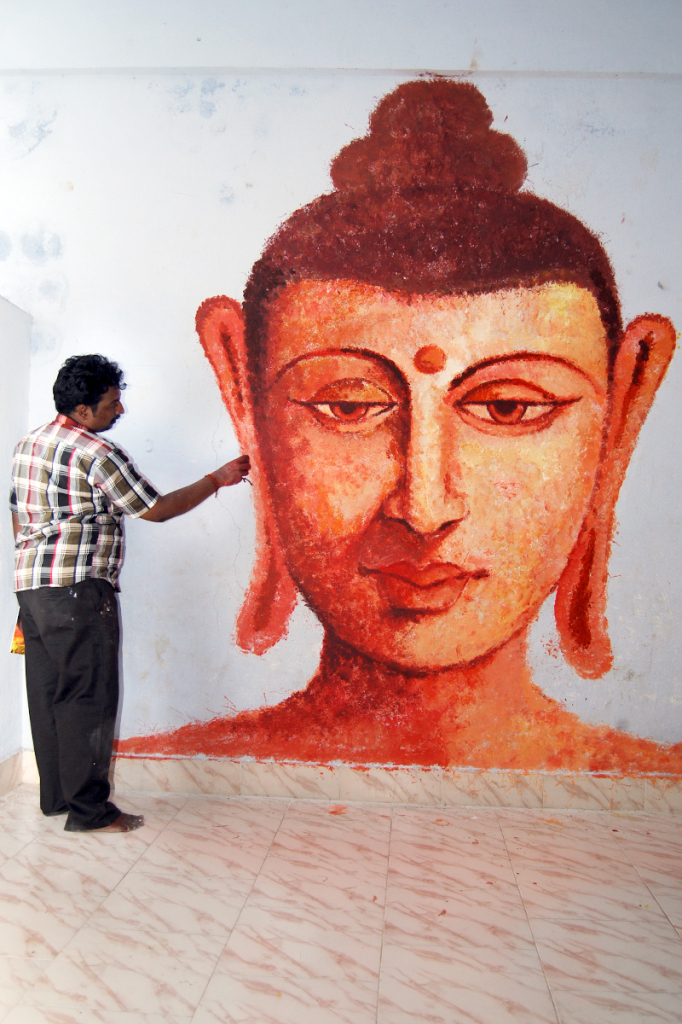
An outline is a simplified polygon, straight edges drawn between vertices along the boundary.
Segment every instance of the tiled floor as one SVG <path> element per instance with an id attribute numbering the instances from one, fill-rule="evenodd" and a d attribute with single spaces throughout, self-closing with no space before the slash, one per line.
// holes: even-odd
<path id="1" fill-rule="evenodd" d="M 682 818 L 569 811 L 470 810 L 249 799 L 118 794 L 123 808 L 146 813 L 148 826 L 129 835 L 66 835 L 62 819 L 41 818 L 35 788 L 24 785 L 0 800 L 0 1020 L 5 1024 L 226 1024 L 432 1024 L 644 1024 L 682 1021 Z"/>

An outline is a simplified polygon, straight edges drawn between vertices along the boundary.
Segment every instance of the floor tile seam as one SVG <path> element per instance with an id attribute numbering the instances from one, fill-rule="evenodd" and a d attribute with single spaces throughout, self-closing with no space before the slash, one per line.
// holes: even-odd
<path id="1" fill-rule="evenodd" d="M 39 844 L 47 830 L 45 830 L 39 834 L 33 837 L 24 844 L 15 853 L 10 856 L 6 857 L 0 861 L 0 867 L 4 867 L 11 862 L 14 861 L 23 854 L 25 854 L 29 847 L 33 846 L 33 844 Z"/>
<path id="2" fill-rule="evenodd" d="M 59 895 L 67 897 L 84 896 L 97 900 L 101 902 L 109 895 L 109 892 L 114 890 L 106 890 L 104 885 L 98 883 L 98 890 L 102 890 L 102 893 L 85 892 L 81 891 L 75 892 L 56 888 L 46 878 L 42 884 L 39 879 L 36 883 L 30 884 L 31 891 L 37 894 Z M 0 887 L 3 882 L 21 887 L 25 889 L 29 888 L 29 883 L 13 881 L 8 879 L 0 878 Z"/>
<path id="3" fill-rule="evenodd" d="M 391 844 L 393 832 L 393 808 L 391 808 L 389 824 L 389 831 L 388 854 L 386 858 L 386 876 L 384 896 L 381 917 L 381 946 L 379 960 L 379 964 L 376 988 L 376 1001 L 375 1024 L 379 1024 L 380 997 L 381 993 L 384 953 L 386 929 L 386 912 L 388 903 L 389 870 L 391 850 Z"/>
<path id="4" fill-rule="evenodd" d="M 166 826 L 164 824 L 164 829 L 160 830 L 154 840 L 144 848 L 136 859 L 129 864 L 123 875 L 119 878 L 114 887 L 106 892 L 99 901 L 97 906 L 88 916 L 86 920 L 74 933 L 68 941 L 67 945 L 72 942 L 78 933 L 84 928 L 88 926 L 93 916 L 99 912 L 104 901 L 114 892 L 149 849 L 164 831 Z"/>
<path id="5" fill-rule="evenodd" d="M 587 987 L 581 987 L 581 982 L 577 982 L 573 985 L 564 981 L 560 981 L 550 986 L 550 993 L 581 996 L 585 998 L 593 998 L 601 993 L 596 990 L 597 984 L 608 985 L 607 979 L 596 977 L 591 984 L 587 983 Z M 674 991 L 667 989 L 663 990 L 646 987 L 635 988 L 631 989 L 607 989 L 607 993 L 626 999 L 630 997 L 645 1000 L 650 997 L 665 996 L 676 998 L 682 996 L 682 988 Z M 564 1024 L 563 1020 L 559 1017 L 559 1024 Z"/>
<path id="6" fill-rule="evenodd" d="M 549 981 L 543 960 L 540 954 L 531 919 L 519 885 L 514 862 L 507 843 L 507 838 L 500 824 L 500 831 L 502 835 L 509 862 L 517 889 L 525 914 L 528 927 L 533 940 L 533 944 L 549 996 L 551 1000 L 556 1019 L 556 1024 L 562 1024 L 558 1007 L 551 987 Z"/>
<path id="7" fill-rule="evenodd" d="M 682 939 L 677 928 L 673 922 L 665 909 L 658 899 L 655 891 L 643 876 L 640 871 L 638 866 L 629 856 L 625 851 L 631 864 L 653 901 L 660 910 L 678 936 Z M 679 890 L 682 896 L 682 885 Z"/>
<path id="8" fill-rule="evenodd" d="M 285 819 L 292 801 L 290 799 L 276 829 L 273 833 L 270 843 L 264 855 L 258 871 L 252 880 L 248 890 L 244 897 L 240 908 L 233 925 L 226 937 L 215 964 L 205 985 L 200 998 L 195 1008 L 195 1013 L 200 1005 L 207 988 L 210 982 L 216 974 L 216 969 L 224 953 L 231 936 L 237 927 L 240 921 L 243 912 L 247 906 L 254 887 L 261 874 L 262 869 L 267 859 L 268 855 Z"/>
<path id="9" fill-rule="evenodd" d="M 209 932 L 197 930 L 186 931 L 173 929 L 160 922 L 159 928 L 148 928 L 142 925 L 129 922 L 122 922 L 114 921 L 108 929 L 96 923 L 91 923 L 93 914 L 87 923 L 92 930 L 104 935 L 120 932 L 124 933 L 128 932 L 145 933 L 154 938 L 159 935 L 170 936 L 175 936 L 185 939 L 199 939 L 206 938 L 220 940 L 224 934 L 216 934 Z M 233 928 L 225 929 L 225 944 L 229 939 Z M 223 954 L 223 946 L 219 955 Z"/>
<path id="10" fill-rule="evenodd" d="M 224 952 L 226 944 L 229 939 L 229 933 L 217 953 L 213 966 L 195 1002 L 189 1019 L 192 1020 L 200 1006 L 209 984 L 215 975 L 216 969 Z M 185 994 L 183 998 L 189 1003 L 189 995 Z M 102 982 L 106 984 L 103 978 L 101 978 Z M 206 937 L 202 933 L 201 938 Z M 172 933 L 175 934 L 185 934 L 183 933 Z M 197 977 L 195 972 L 194 977 Z"/>
<path id="11" fill-rule="evenodd" d="M 26 847 L 30 845 L 41 837 L 42 833 L 40 833 L 23 842 L 19 849 L 17 849 L 14 853 L 7 855 L 0 853 L 0 864 L 4 864 L 11 860 L 26 849 Z M 16 841 L 21 843 L 21 839 Z M 11 835 L 11 833 L 6 833 L 7 835 Z"/>
<path id="12" fill-rule="evenodd" d="M 352 922 L 349 928 L 344 927 L 342 933 L 345 938 L 360 942 L 367 941 L 368 931 L 372 931 L 368 926 L 362 922 Z M 302 907 L 302 916 L 306 916 L 303 922 L 297 921 L 293 922 L 294 925 L 307 925 L 312 924 L 316 927 L 318 922 L 311 922 L 307 916 L 307 908 Z M 288 934 L 280 930 L 279 938 L 291 939 L 294 941 L 300 941 L 295 932 Z M 247 908 L 251 910 L 259 910 L 263 913 L 269 914 L 270 910 L 283 909 L 276 907 L 252 907 Z M 323 925 L 329 925 L 329 915 L 324 915 Z M 244 925 L 244 932 L 249 929 L 253 932 L 253 925 Z M 286 907 L 284 909 L 291 910 L 293 907 Z"/>
<path id="13" fill-rule="evenodd" d="M 194 1009 L 193 1018 L 198 1010 L 209 986 L 214 977 L 218 977 L 217 970 L 231 936 L 239 924 L 243 912 L 247 906 L 251 894 L 278 834 L 285 820 L 291 804 L 290 798 L 284 812 L 273 834 L 258 871 L 252 881 L 248 892 L 245 896 L 234 923 L 224 941 L 214 965 L 207 979 Z"/>

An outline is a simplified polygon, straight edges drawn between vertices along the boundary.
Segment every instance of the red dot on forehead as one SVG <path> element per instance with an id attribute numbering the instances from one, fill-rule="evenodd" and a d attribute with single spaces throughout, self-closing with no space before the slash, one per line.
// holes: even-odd
<path id="1" fill-rule="evenodd" d="M 423 347 L 417 351 L 414 357 L 414 363 L 417 369 L 424 373 L 431 374 L 439 372 L 444 368 L 446 360 L 446 355 L 440 347 L 434 345 Z"/>

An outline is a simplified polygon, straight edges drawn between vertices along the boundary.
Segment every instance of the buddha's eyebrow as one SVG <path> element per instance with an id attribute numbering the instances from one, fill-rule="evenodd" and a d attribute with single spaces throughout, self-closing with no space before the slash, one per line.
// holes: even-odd
<path id="1" fill-rule="evenodd" d="M 534 352 L 519 352 L 507 355 L 489 358 L 469 367 L 461 374 L 456 377 L 450 382 L 449 389 L 455 390 L 468 379 L 487 367 L 510 362 L 527 361 L 550 363 L 558 363 L 577 373 L 586 379 L 594 387 L 598 386 L 589 374 L 570 360 L 557 356 Z"/>
<path id="2" fill-rule="evenodd" d="M 331 349 L 303 353 L 291 360 L 278 370 L 268 387 L 272 387 L 291 369 L 299 363 L 310 360 L 327 357 L 350 356 L 363 358 L 380 364 L 390 372 L 398 377 L 406 387 L 406 382 L 398 367 L 389 359 L 377 352 L 370 350 L 358 348 L 335 348 Z"/>

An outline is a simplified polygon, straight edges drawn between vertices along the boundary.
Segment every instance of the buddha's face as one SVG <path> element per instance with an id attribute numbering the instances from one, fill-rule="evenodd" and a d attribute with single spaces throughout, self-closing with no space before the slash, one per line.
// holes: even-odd
<path id="1" fill-rule="evenodd" d="M 402 296 L 360 283 L 307 281 L 287 287 L 271 305 L 268 321 L 266 376 L 262 386 L 258 427 L 272 505 L 292 579 L 327 628 L 348 644 L 375 659 L 417 672 L 467 664 L 497 649 L 530 623 L 562 573 L 583 521 L 597 474 L 607 397 L 607 349 L 597 305 L 590 292 L 571 284 L 553 284 L 473 295 Z"/>

